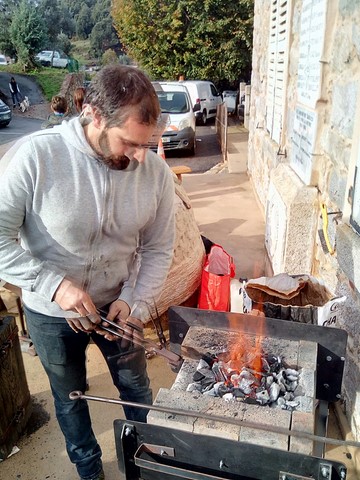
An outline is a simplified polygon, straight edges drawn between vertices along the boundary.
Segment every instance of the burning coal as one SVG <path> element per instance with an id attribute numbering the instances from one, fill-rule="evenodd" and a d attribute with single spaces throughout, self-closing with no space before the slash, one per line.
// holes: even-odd
<path id="1" fill-rule="evenodd" d="M 269 354 L 265 355 L 243 354 L 236 357 L 226 352 L 216 354 L 206 353 L 200 361 L 193 376 L 193 382 L 188 385 L 187 391 L 198 391 L 205 395 L 220 397 L 228 401 L 242 401 L 246 403 L 275 406 L 288 410 L 293 410 L 300 405 L 300 401 L 297 397 L 296 392 L 299 382 L 299 372 L 295 369 L 288 366 L 280 356 Z"/>

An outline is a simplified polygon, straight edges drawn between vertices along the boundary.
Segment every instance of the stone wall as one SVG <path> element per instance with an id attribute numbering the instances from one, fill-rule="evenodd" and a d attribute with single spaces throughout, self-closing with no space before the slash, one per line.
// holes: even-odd
<path id="1" fill-rule="evenodd" d="M 266 215 L 266 241 L 267 251 L 275 274 L 283 271 L 293 274 L 309 273 L 321 279 L 336 296 L 346 295 L 346 300 L 337 316 L 337 326 L 346 329 L 349 335 L 347 361 L 343 389 L 345 410 L 355 436 L 360 440 L 360 395 L 357 391 L 360 383 L 360 323 L 358 319 L 360 308 L 360 237 L 351 227 L 349 221 L 351 211 L 350 194 L 354 181 L 355 166 L 359 153 L 360 123 L 360 6 L 359 0 L 288 0 L 290 19 L 286 62 L 285 101 L 280 144 L 271 139 L 266 127 L 266 116 L 267 74 L 269 51 L 270 0 L 255 0 L 255 9 L 252 87 L 249 133 L 248 170 L 260 202 Z M 303 107 L 299 92 L 299 65 L 303 59 L 300 55 L 301 49 L 302 16 L 306 7 L 316 8 L 320 4 L 325 7 L 324 28 L 324 43 L 319 63 L 320 78 L 318 95 L 313 105 Z M 311 152 L 308 171 L 303 176 L 294 163 L 295 152 L 294 139 L 296 132 L 299 113 L 308 112 L 311 126 Z M 335 253 L 329 253 L 318 232 L 325 230 L 320 208 L 321 203 L 325 205 L 329 214 L 328 236 Z"/>

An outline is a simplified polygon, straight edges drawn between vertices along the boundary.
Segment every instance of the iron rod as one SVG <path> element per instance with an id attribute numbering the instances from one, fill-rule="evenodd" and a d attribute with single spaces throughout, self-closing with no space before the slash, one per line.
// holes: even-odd
<path id="1" fill-rule="evenodd" d="M 270 426 L 233 418 L 216 415 L 210 415 L 200 412 L 191 411 L 155 405 L 149 405 L 135 402 L 125 401 L 118 399 L 87 395 L 79 391 L 74 391 L 69 394 L 69 398 L 72 400 L 78 400 L 78 399 L 95 401 L 133 407 L 167 413 L 174 415 L 196 417 L 212 421 L 217 421 L 221 423 L 227 423 L 254 429 L 307 439 L 316 442 L 322 442 L 330 445 L 360 447 L 360 442 L 348 440 L 340 440 L 316 435 L 300 431 L 287 429 L 287 428 L 275 426 Z"/>

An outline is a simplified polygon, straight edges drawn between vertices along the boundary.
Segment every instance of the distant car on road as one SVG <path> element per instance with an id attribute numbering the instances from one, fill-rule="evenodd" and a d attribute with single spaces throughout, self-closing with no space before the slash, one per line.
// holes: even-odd
<path id="1" fill-rule="evenodd" d="M 188 151 L 191 155 L 195 155 L 196 141 L 195 136 L 196 122 L 195 115 L 192 107 L 191 100 L 187 88 L 183 85 L 173 82 L 153 82 L 154 87 L 158 96 L 162 114 L 169 115 L 169 124 L 164 132 L 162 136 L 162 141 L 165 152 L 168 150 L 183 150 Z"/>
<path id="2" fill-rule="evenodd" d="M 7 59 L 6 59 L 5 55 L 1 54 L 0 55 L 0 66 L 3 66 L 8 65 Z"/>
<path id="3" fill-rule="evenodd" d="M 188 80 L 180 81 L 178 83 L 186 86 L 191 99 L 197 122 L 202 125 L 206 125 L 208 119 L 216 117 L 217 106 L 223 102 L 221 95 L 217 90 L 214 84 L 210 81 Z"/>
<path id="4" fill-rule="evenodd" d="M 69 63 L 69 57 L 63 53 L 59 51 L 55 50 L 51 51 L 52 50 L 44 50 L 39 53 L 35 56 L 35 60 L 44 66 L 62 68 L 66 68 Z"/>
<path id="5" fill-rule="evenodd" d="M 0 126 L 7 126 L 10 122 L 12 117 L 12 113 L 10 108 L 9 108 L 7 104 L 5 104 L 1 99 L 0 102 Z"/>
<path id="6" fill-rule="evenodd" d="M 236 114 L 237 109 L 238 97 L 238 91 L 226 90 L 225 89 L 222 93 L 223 99 L 225 103 L 227 106 L 227 110 L 228 114 Z"/>

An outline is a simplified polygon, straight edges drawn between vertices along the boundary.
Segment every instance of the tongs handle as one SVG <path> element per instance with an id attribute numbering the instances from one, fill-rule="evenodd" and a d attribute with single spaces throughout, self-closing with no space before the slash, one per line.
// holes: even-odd
<path id="1" fill-rule="evenodd" d="M 107 319 L 101 315 L 100 316 L 101 320 L 108 323 L 117 330 L 121 330 L 122 333 L 120 333 L 102 325 L 101 326 L 102 329 L 116 336 L 132 342 L 137 345 L 141 346 L 150 352 L 155 354 L 160 355 L 167 359 L 171 363 L 177 363 L 183 360 L 181 356 L 162 347 L 159 347 L 156 343 L 151 341 L 151 340 L 128 336 L 124 328 L 117 324 L 117 323 Z"/>

